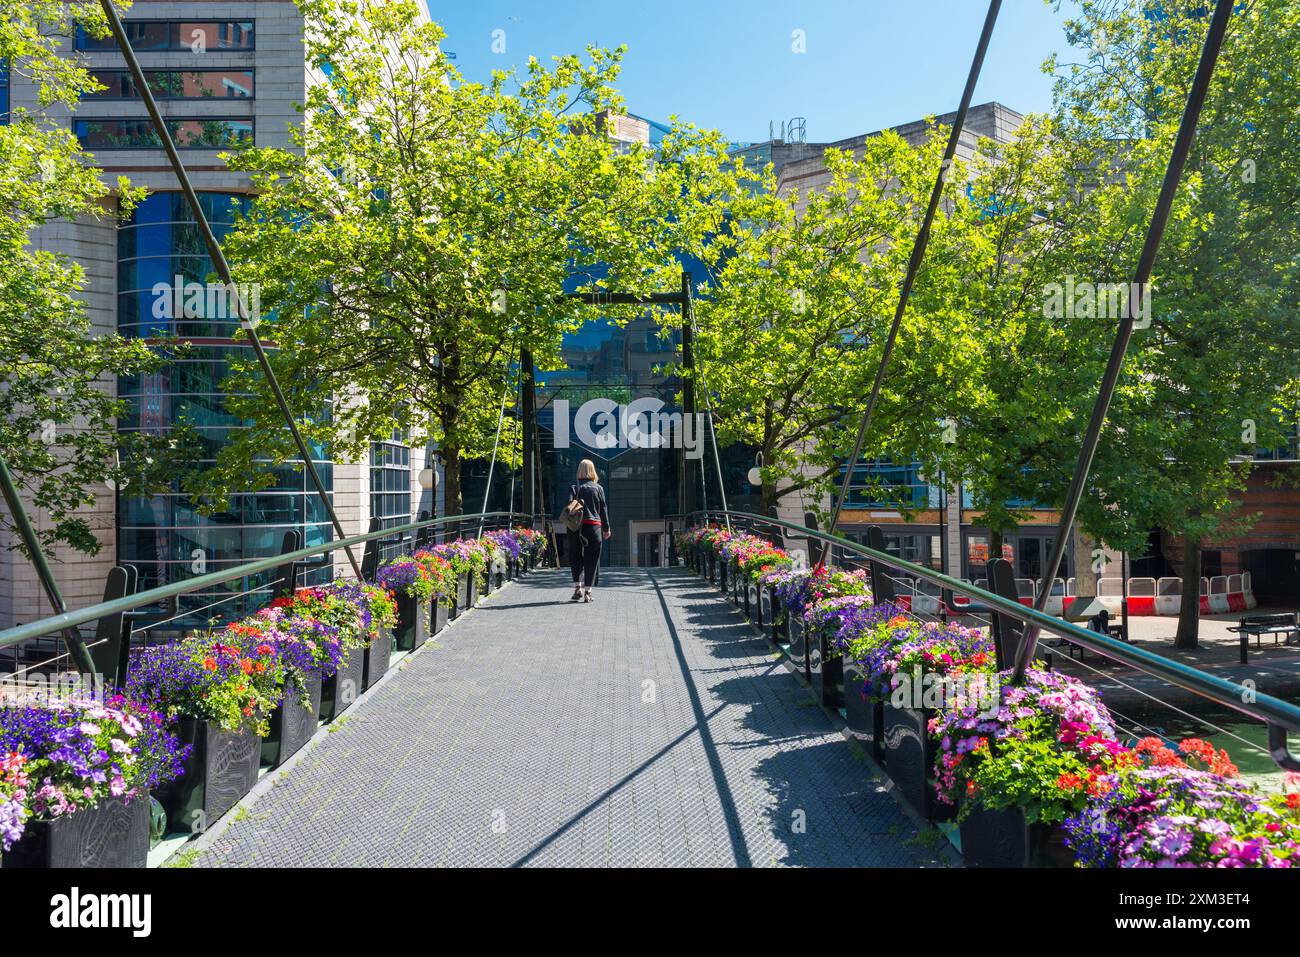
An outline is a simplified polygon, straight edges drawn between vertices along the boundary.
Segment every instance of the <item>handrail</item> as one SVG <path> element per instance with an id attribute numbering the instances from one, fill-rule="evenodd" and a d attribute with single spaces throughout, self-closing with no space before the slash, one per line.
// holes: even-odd
<path id="1" fill-rule="evenodd" d="M 1149 675 L 1156 677 L 1276 728 L 1300 734 L 1300 707 L 1277 698 L 1104 635 L 1061 620 L 961 580 L 851 541 L 843 537 L 767 516 L 731 510 L 730 518 L 777 526 L 845 549 L 955 592 L 980 600 L 989 609 L 1051 632 L 1085 649 Z M 1300 764 L 1287 750 L 1284 734 L 1279 736 L 1270 731 L 1270 752 L 1276 762 L 1300 770 Z M 721 510 L 700 510 L 690 515 L 722 515 Z"/>
<path id="2" fill-rule="evenodd" d="M 111 615 L 127 612 L 139 607 L 280 567 L 286 564 L 377 539 L 383 539 L 427 527 L 485 519 L 506 518 L 509 523 L 516 519 L 534 521 L 536 517 L 513 511 L 494 511 L 426 519 L 328 542 L 273 556 L 150 589 L 146 591 L 67 612 L 8 629 L 0 632 L 0 648 L 54 633 Z"/>

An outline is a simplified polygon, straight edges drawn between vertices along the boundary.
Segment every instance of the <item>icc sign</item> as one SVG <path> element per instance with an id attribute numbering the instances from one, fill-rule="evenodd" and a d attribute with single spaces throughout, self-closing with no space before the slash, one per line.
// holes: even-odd
<path id="1" fill-rule="evenodd" d="M 698 413 L 687 415 L 677 411 L 665 412 L 663 400 L 650 397 L 637 399 L 623 406 L 607 398 L 592 399 L 579 406 L 573 422 L 573 429 L 579 442 L 592 450 L 682 448 L 689 459 L 701 459 L 703 454 L 703 416 Z M 570 448 L 570 403 L 557 398 L 554 402 L 554 448 L 565 449 Z"/>

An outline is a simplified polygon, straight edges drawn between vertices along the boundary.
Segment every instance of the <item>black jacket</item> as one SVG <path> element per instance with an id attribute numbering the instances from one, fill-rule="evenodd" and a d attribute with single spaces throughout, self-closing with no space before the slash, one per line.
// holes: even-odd
<path id="1" fill-rule="evenodd" d="M 603 530 L 609 530 L 609 521 L 605 496 L 602 488 L 596 481 L 586 481 L 578 485 L 571 486 L 571 501 L 576 498 L 582 502 L 584 510 L 584 522 L 599 521 Z"/>

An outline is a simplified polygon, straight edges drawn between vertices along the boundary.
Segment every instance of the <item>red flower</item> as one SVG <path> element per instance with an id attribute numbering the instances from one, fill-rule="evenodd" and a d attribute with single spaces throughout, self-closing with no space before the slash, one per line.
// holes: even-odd
<path id="1" fill-rule="evenodd" d="M 210 671 L 215 671 L 217 667 L 217 663 L 215 659 L 211 657 L 207 657 L 204 661 L 205 668 Z"/>
<path id="2" fill-rule="evenodd" d="M 1057 778 L 1056 786 L 1060 789 L 1066 791 L 1073 791 L 1078 790 L 1084 787 L 1084 781 L 1079 775 L 1071 773 L 1063 773 Z"/>

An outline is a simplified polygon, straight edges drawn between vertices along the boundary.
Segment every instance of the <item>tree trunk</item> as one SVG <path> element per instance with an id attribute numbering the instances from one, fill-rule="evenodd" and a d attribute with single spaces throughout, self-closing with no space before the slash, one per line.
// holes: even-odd
<path id="1" fill-rule="evenodd" d="M 1201 542 L 1187 539 L 1184 544 L 1184 559 L 1182 575 L 1182 590 L 1178 625 L 1173 647 L 1180 649 L 1194 649 L 1198 647 L 1200 603 L 1201 553 Z"/>
<path id="2" fill-rule="evenodd" d="M 461 466 L 462 462 L 459 448 L 439 448 L 438 453 L 442 459 L 444 470 L 444 505 L 447 515 L 455 515 L 462 514 Z"/>

